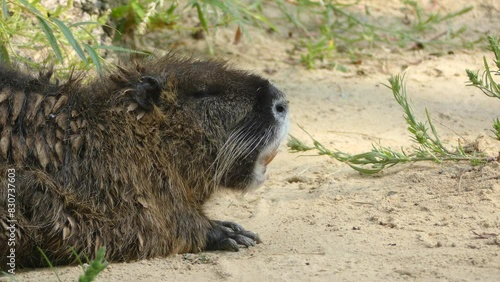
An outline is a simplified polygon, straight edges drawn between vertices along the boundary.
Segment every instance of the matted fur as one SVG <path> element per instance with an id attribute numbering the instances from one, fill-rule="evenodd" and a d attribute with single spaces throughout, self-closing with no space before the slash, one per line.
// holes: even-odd
<path id="1" fill-rule="evenodd" d="M 0 238 L 1 268 L 5 268 L 7 229 L 7 169 L 16 169 L 16 262 L 18 266 L 37 266 L 46 265 L 36 247 L 40 247 L 54 264 L 65 264 L 75 261 L 70 246 L 78 253 L 92 257 L 100 246 L 106 246 L 108 260 L 126 260 L 147 258 L 185 252 L 196 252 L 206 249 L 213 222 L 205 217 L 200 207 L 219 186 L 244 189 L 251 184 L 253 171 L 260 152 L 272 143 L 279 143 L 283 130 L 273 116 L 271 110 L 273 101 L 285 97 L 266 80 L 248 73 L 232 69 L 221 62 L 180 59 L 170 55 L 162 58 L 130 63 L 87 84 L 82 84 L 78 78 L 59 84 L 50 81 L 50 73 L 37 78 L 13 69 L 0 67 Z M 143 79 L 150 79 L 153 86 L 158 81 L 158 96 L 151 95 L 151 85 Z"/>

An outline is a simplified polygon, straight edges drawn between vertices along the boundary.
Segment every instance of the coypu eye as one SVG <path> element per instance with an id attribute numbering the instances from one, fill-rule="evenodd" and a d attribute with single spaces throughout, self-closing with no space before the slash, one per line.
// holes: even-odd
<path id="1" fill-rule="evenodd" d="M 195 92 L 191 95 L 195 98 L 202 98 L 206 96 L 207 96 L 206 93 L 206 91 L 204 90 L 199 90 Z"/>

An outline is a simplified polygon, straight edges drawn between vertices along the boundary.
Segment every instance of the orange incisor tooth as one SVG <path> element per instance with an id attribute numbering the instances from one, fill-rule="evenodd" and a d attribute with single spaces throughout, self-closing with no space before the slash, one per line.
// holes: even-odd
<path id="1" fill-rule="evenodd" d="M 275 151 L 265 159 L 265 165 L 267 165 L 274 159 L 278 152 L 278 150 Z"/>

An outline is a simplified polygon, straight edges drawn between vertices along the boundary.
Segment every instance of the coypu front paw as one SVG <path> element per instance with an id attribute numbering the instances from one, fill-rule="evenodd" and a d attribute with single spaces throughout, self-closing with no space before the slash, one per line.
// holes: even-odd
<path id="1" fill-rule="evenodd" d="M 250 231 L 245 230 L 242 226 L 236 223 L 225 221 L 211 220 L 212 227 L 208 234 L 207 246 L 206 249 L 211 250 L 239 251 L 239 245 L 242 245 L 248 247 L 262 242 L 258 235 Z"/>

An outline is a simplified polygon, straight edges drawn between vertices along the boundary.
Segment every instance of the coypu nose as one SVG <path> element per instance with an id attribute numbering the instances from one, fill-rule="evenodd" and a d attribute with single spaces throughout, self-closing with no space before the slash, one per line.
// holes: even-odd
<path id="1" fill-rule="evenodd" d="M 276 120 L 281 121 L 287 120 L 288 116 L 289 107 L 288 102 L 284 93 L 279 90 L 269 82 L 265 81 L 266 85 L 257 89 L 258 93 L 257 99 L 256 103 L 257 109 L 270 113 L 274 116 Z"/>
<path id="2" fill-rule="evenodd" d="M 275 107 L 275 111 L 279 113 L 282 113 L 286 111 L 286 105 L 282 103 L 278 104 Z"/>
<path id="3" fill-rule="evenodd" d="M 279 100 L 274 102 L 273 113 L 276 118 L 285 118 L 288 112 L 288 101 L 286 101 L 281 99 Z"/>

